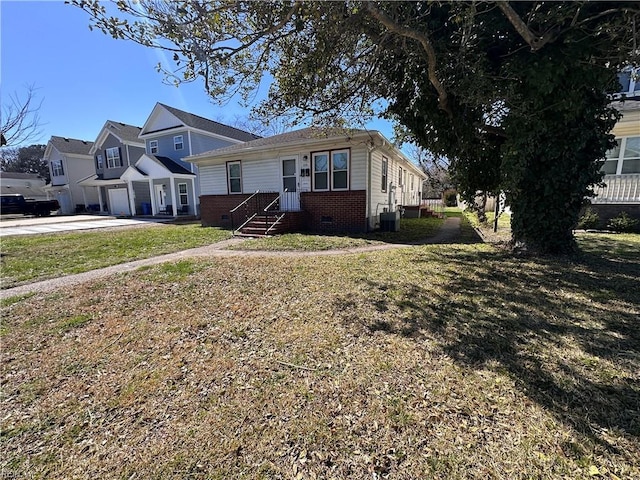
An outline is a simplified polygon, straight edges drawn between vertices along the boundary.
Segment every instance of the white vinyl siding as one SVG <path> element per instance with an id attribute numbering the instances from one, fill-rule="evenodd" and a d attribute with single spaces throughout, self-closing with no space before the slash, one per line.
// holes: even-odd
<path id="1" fill-rule="evenodd" d="M 226 175 L 226 166 L 224 165 L 204 166 L 199 167 L 199 177 L 201 193 L 203 195 L 222 195 L 227 194 Z"/>
<path id="2" fill-rule="evenodd" d="M 248 160 L 243 161 L 243 184 L 246 192 L 254 192 L 258 190 L 263 191 L 270 191 L 275 192 L 280 191 L 280 187 L 281 179 L 279 159 L 270 159 Z"/>

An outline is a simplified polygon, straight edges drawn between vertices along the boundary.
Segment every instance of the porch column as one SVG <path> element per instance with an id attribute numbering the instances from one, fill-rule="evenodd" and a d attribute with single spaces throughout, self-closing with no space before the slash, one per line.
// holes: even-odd
<path id="1" fill-rule="evenodd" d="M 197 203 L 195 185 L 195 178 L 192 178 L 192 187 L 193 207 L 193 213 L 196 217 L 198 214 L 196 207 Z"/>
<path id="2" fill-rule="evenodd" d="M 152 216 L 156 216 L 158 213 L 157 207 L 156 205 L 156 201 L 153 188 L 153 183 L 152 178 L 148 180 L 150 195 L 152 212 Z"/>
<path id="3" fill-rule="evenodd" d="M 172 202 L 172 213 L 175 218 L 177 215 L 177 206 L 175 196 L 175 181 L 173 176 L 171 176 L 170 179 L 171 198 Z"/>
<path id="4" fill-rule="evenodd" d="M 86 193 L 86 187 L 84 186 L 82 186 L 83 202 L 84 200 L 85 211 L 88 210 L 88 205 Z"/>
<path id="5" fill-rule="evenodd" d="M 100 213 L 104 213 L 105 211 L 103 203 L 103 199 L 101 193 L 101 188 L 100 186 L 96 186 L 99 203 L 100 209 Z"/>
<path id="6" fill-rule="evenodd" d="M 126 183 L 127 187 L 129 200 L 131 215 L 134 216 L 136 215 L 135 200 L 135 195 L 133 189 L 133 182 L 131 181 L 127 181 Z"/>

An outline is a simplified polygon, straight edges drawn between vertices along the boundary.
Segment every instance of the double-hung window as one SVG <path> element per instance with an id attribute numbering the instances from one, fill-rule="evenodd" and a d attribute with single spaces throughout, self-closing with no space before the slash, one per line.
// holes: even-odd
<path id="1" fill-rule="evenodd" d="M 386 157 L 382 157 L 382 162 L 381 183 L 381 188 L 382 192 L 387 192 L 388 178 L 388 160 Z"/>
<path id="2" fill-rule="evenodd" d="M 616 140 L 616 146 L 607 152 L 605 161 L 602 163 L 601 170 L 605 175 L 626 174 L 635 174 L 640 173 L 640 135 L 633 137 L 624 137 Z"/>
<path id="3" fill-rule="evenodd" d="M 51 162 L 51 166 L 52 176 L 60 176 L 64 175 L 64 171 L 62 163 L 62 162 L 63 161 L 58 159 Z"/>
<path id="4" fill-rule="evenodd" d="M 349 150 L 342 150 L 340 151 L 335 151 L 331 152 L 332 183 L 332 190 L 348 190 L 349 164 Z"/>
<path id="5" fill-rule="evenodd" d="M 349 190 L 349 150 L 335 150 L 333 151 L 317 152 L 312 155 L 313 161 L 313 191 L 345 190 Z"/>
<path id="6" fill-rule="evenodd" d="M 158 141 L 156 140 L 150 140 L 149 143 L 149 153 L 152 154 L 157 154 L 158 152 Z"/>
<path id="7" fill-rule="evenodd" d="M 640 173 L 640 136 L 636 137 L 627 137 L 624 150 L 622 168 L 621 173 L 624 174 Z"/>
<path id="8" fill-rule="evenodd" d="M 329 152 L 321 152 L 313 154 L 313 185 L 315 191 L 329 191 Z"/>
<path id="9" fill-rule="evenodd" d="M 240 161 L 227 163 L 227 168 L 228 190 L 230 194 L 235 193 L 242 193 L 242 186 L 241 165 Z"/>
<path id="10" fill-rule="evenodd" d="M 111 169 L 118 168 L 122 167 L 122 160 L 120 156 L 120 151 L 119 147 L 114 147 L 106 149 L 107 167 Z"/>
<path id="11" fill-rule="evenodd" d="M 184 146 L 183 137 L 183 135 L 176 135 L 178 136 L 174 136 L 174 148 L 177 152 L 177 150 L 182 150 Z"/>
<path id="12" fill-rule="evenodd" d="M 183 206 L 188 205 L 188 195 L 187 184 L 185 183 L 179 183 L 178 185 L 178 189 L 180 205 Z"/>
<path id="13" fill-rule="evenodd" d="M 104 167 L 103 155 L 101 154 L 97 154 L 96 157 L 96 166 L 97 170 L 102 170 Z"/>

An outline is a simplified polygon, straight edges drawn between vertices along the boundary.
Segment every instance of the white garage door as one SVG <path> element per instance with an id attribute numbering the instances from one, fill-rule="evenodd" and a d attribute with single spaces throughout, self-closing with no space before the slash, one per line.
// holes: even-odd
<path id="1" fill-rule="evenodd" d="M 124 216 L 128 216 L 131 214 L 130 211 L 127 190 L 125 189 L 109 189 L 109 194 L 110 214 L 113 215 Z"/>

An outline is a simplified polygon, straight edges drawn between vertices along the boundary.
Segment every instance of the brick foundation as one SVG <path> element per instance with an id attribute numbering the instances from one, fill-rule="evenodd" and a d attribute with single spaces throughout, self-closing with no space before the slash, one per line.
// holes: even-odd
<path id="1" fill-rule="evenodd" d="M 361 190 L 357 191 L 333 192 L 301 192 L 301 207 L 308 215 L 308 230 L 316 232 L 327 233 L 350 232 L 363 232 L 367 230 L 366 209 L 366 191 Z"/>
<path id="2" fill-rule="evenodd" d="M 367 230 L 366 209 L 366 190 L 358 191 L 334 192 L 301 192 L 300 199 L 302 212 L 292 212 L 286 215 L 284 219 L 290 231 L 309 231 L 327 233 L 350 232 L 363 232 Z M 200 197 L 201 216 L 202 226 L 213 226 L 227 228 L 231 228 L 231 210 L 248 198 L 250 194 L 240 195 L 204 195 Z M 277 195 L 276 193 L 264 194 L 265 207 Z M 234 226 L 238 227 L 242 221 L 239 213 L 234 218 Z"/>

